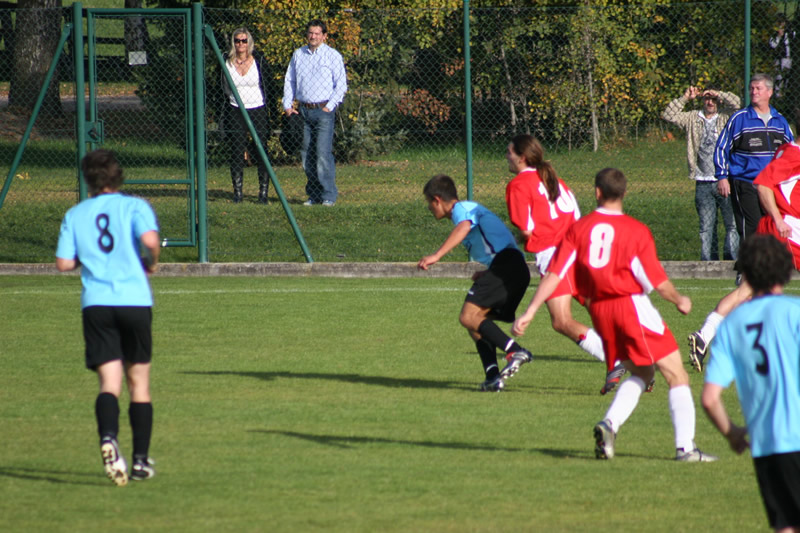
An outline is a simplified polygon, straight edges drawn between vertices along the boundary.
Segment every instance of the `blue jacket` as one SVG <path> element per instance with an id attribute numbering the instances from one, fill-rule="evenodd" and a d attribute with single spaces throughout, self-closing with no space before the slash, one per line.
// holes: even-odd
<path id="1" fill-rule="evenodd" d="M 779 146 L 794 139 L 792 132 L 785 118 L 770 105 L 771 118 L 766 126 L 751 105 L 733 114 L 718 138 L 714 155 L 715 175 L 718 180 L 730 178 L 752 182 L 759 173 L 769 162 Z"/>

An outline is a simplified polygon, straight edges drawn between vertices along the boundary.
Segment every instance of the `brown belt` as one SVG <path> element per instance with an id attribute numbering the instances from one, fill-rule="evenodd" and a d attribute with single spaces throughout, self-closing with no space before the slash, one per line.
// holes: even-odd
<path id="1" fill-rule="evenodd" d="M 302 102 L 299 104 L 308 109 L 313 109 L 322 108 L 326 106 L 328 102 L 310 103 L 306 103 Z"/>

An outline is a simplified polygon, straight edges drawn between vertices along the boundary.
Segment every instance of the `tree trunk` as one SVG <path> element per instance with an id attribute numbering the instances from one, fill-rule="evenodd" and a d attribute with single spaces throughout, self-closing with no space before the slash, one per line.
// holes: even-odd
<path id="1" fill-rule="evenodd" d="M 149 33 L 143 16 L 126 16 L 124 19 L 124 31 L 126 51 L 126 55 L 132 52 L 146 51 L 149 40 Z M 125 8 L 142 8 L 142 0 L 125 0 L 124 4 Z"/>
<path id="2" fill-rule="evenodd" d="M 517 130 L 517 118 L 514 100 L 515 98 L 514 84 L 510 72 L 505 52 L 505 45 L 500 45 L 500 55 L 503 65 L 508 89 L 508 94 L 510 118 L 512 133 L 516 134 Z"/>
<path id="3" fill-rule="evenodd" d="M 13 62 L 13 70 L 9 94 L 9 107 L 32 112 L 54 57 L 60 36 L 62 17 L 61 0 L 19 0 L 16 12 L 15 39 L 15 46 Z M 57 118 L 63 115 L 60 100 L 58 77 L 58 68 L 47 90 L 41 111 L 44 116 Z"/>

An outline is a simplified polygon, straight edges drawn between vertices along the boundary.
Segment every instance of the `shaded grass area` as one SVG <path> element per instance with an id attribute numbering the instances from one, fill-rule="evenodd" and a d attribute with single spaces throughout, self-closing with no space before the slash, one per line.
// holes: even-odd
<path id="1" fill-rule="evenodd" d="M 665 382 L 659 376 L 655 391 L 645 396 L 617 440 L 617 457 L 610 463 L 594 460 L 592 430 L 612 399 L 597 394 L 604 377 L 603 367 L 551 330 L 546 316 L 538 316 L 521 342 L 536 355 L 499 395 L 475 391 L 483 375 L 474 346 L 456 320 L 469 281 L 420 279 L 363 280 L 312 278 L 155 278 L 153 386 L 155 421 L 151 452 L 157 461 L 156 478 L 117 489 L 102 474 L 93 413 L 97 378 L 83 368 L 77 276 L 0 277 L 4 378 L 0 416 L 4 430 L 0 477 L 0 528 L 5 531 L 259 531 L 582 531 L 595 529 L 600 518 L 605 528 L 625 531 L 645 522 L 647 531 L 768 531 L 749 456 L 735 456 L 698 410 L 697 443 L 722 459 L 714 464 L 675 464 Z M 694 300 L 695 312 L 687 317 L 653 298 L 680 343 L 730 287 L 727 283 L 688 281 L 676 285 Z M 120 443 L 127 455 L 131 445 L 123 398 Z M 724 396 L 733 417 L 742 420 L 732 391 Z M 703 377 L 691 372 L 691 387 L 697 401 Z M 586 313 L 576 307 L 576 318 L 586 321 Z"/>
<path id="2" fill-rule="evenodd" d="M 276 166 L 275 173 L 315 261 L 413 261 L 436 249 L 451 229 L 449 221 L 436 221 L 429 215 L 421 194 L 422 185 L 434 174 L 445 173 L 456 178 L 462 198 L 467 196 L 463 155 L 459 147 L 408 148 L 384 158 L 337 166 L 337 183 L 341 194 L 335 208 L 304 207 L 306 178 L 299 164 Z M 593 179 L 597 171 L 608 166 L 620 167 L 629 177 L 628 212 L 651 226 L 662 260 L 697 260 L 699 252 L 693 183 L 686 178 L 683 161 L 684 141 L 663 142 L 651 140 L 627 147 L 608 149 L 599 152 L 577 151 L 548 154 L 558 172 L 575 191 L 584 214 L 594 209 Z M 74 147 L 67 142 L 53 140 L 30 143 L 0 213 L 0 262 L 37 262 L 51 260 L 62 215 L 77 200 Z M 245 170 L 245 202 L 232 204 L 229 172 L 224 157 L 218 155 L 210 159 L 207 180 L 209 255 L 211 261 L 305 261 L 274 187 L 270 187 L 270 206 L 257 205 L 257 182 L 255 166 Z M 186 179 L 186 153 L 181 147 L 141 141 L 108 142 L 119 155 L 129 179 Z M 150 200 L 157 212 L 164 237 L 171 241 L 189 239 L 195 224 L 188 207 L 188 185 L 129 185 L 127 190 Z M 473 197 L 507 220 L 504 191 L 511 177 L 503 154 L 506 147 L 498 145 L 475 150 Z M 196 261 L 196 248 L 167 248 L 164 261 Z M 0 142 L 0 159 L 10 162 L 17 147 L 11 142 Z M 444 260 L 464 261 L 467 255 L 459 249 Z M 0 177 L 8 173 L 8 166 L 0 168 Z"/>

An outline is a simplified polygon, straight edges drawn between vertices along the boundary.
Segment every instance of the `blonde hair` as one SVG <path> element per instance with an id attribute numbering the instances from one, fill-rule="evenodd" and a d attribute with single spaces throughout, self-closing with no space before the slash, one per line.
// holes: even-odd
<path id="1" fill-rule="evenodd" d="M 233 65 L 233 60 L 236 56 L 235 38 L 239 35 L 243 34 L 247 36 L 247 50 L 248 56 L 252 55 L 254 48 L 254 44 L 252 35 L 246 27 L 240 27 L 233 31 L 231 35 L 230 42 L 230 49 L 228 53 L 228 63 Z"/>

